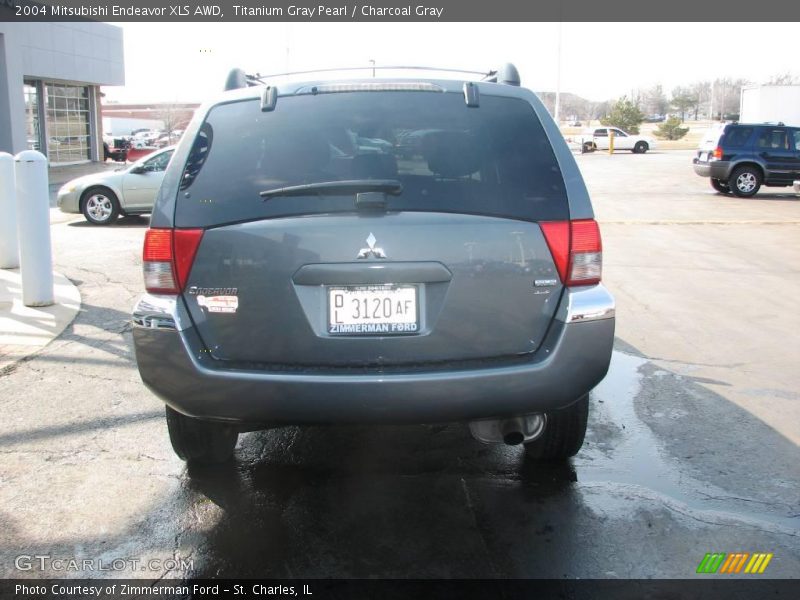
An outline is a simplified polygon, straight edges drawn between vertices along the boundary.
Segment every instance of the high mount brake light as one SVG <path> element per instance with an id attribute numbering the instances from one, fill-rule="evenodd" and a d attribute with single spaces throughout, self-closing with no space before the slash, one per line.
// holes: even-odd
<path id="1" fill-rule="evenodd" d="M 562 281 L 567 286 L 589 285 L 599 283 L 601 279 L 602 269 L 602 244 L 598 224 L 592 219 L 584 220 L 542 222 L 539 224 L 549 248 L 557 270 Z"/>
<path id="2" fill-rule="evenodd" d="M 145 235 L 143 251 L 143 269 L 145 288 L 149 293 L 172 294 L 177 294 L 182 291 L 188 279 L 197 249 L 202 238 L 203 229 L 149 229 Z"/>

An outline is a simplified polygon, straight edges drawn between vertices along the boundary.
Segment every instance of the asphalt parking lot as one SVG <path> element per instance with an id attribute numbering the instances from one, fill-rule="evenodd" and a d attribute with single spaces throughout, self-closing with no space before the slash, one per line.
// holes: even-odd
<path id="1" fill-rule="evenodd" d="M 527 462 L 518 448 L 483 446 L 471 438 L 465 425 L 291 428 L 241 435 L 236 464 L 189 474 L 169 446 L 161 403 L 141 385 L 132 355 L 129 311 L 141 288 L 140 254 L 147 218 L 126 218 L 112 228 L 93 228 L 80 219 L 52 225 L 55 266 L 79 287 L 84 304 L 77 318 L 61 336 L 37 354 L 0 373 L 0 453 L 0 574 L 4 577 L 89 576 L 93 573 L 15 568 L 16 556 L 46 554 L 55 558 L 158 559 L 164 567 L 120 571 L 117 575 L 149 578 L 193 576 L 338 577 L 650 577 L 691 578 L 706 552 L 772 552 L 767 577 L 797 577 L 800 558 L 800 352 L 798 347 L 800 280 L 800 200 L 786 190 L 767 189 L 749 200 L 720 196 L 690 170 L 690 151 L 578 155 L 604 235 L 605 281 L 618 300 L 617 341 L 610 374 L 592 395 L 589 430 L 583 450 L 569 465 L 544 467 Z M 191 562 L 191 569 L 169 568 L 176 557 Z"/>

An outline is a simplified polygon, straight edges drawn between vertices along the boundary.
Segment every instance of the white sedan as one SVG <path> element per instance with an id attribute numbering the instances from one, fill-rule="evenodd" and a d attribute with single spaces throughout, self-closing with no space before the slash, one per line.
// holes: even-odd
<path id="1" fill-rule="evenodd" d="M 173 146 L 148 155 L 130 166 L 113 171 L 83 176 L 69 182 L 60 188 L 57 197 L 57 204 L 61 211 L 67 213 L 82 213 L 88 222 L 97 225 L 108 225 L 114 223 L 120 214 L 129 215 L 150 213 L 157 193 L 163 179 L 165 171 L 174 151 Z"/>
<path id="2" fill-rule="evenodd" d="M 636 134 L 630 134 L 616 127 L 601 127 L 586 131 L 578 140 L 584 152 L 590 152 L 596 150 L 608 150 L 610 143 L 610 133 L 613 133 L 614 145 L 614 150 L 627 150 L 636 153 L 644 153 L 655 148 L 656 144 L 654 139 Z"/>

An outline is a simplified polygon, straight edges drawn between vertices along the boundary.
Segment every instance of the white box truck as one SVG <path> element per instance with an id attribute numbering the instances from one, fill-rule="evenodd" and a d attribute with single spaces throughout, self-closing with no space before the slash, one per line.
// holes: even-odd
<path id="1" fill-rule="evenodd" d="M 782 122 L 786 125 L 800 126 L 800 85 L 762 85 L 742 88 L 739 121 L 745 123 Z"/>

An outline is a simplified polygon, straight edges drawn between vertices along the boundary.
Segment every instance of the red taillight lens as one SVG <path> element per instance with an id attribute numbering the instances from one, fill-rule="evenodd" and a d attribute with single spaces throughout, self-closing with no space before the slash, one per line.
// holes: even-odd
<path id="1" fill-rule="evenodd" d="M 143 251 L 143 268 L 145 287 L 147 291 L 153 293 L 176 294 L 181 292 L 188 278 L 198 246 L 202 238 L 203 229 L 195 229 L 176 230 L 168 229 L 150 229 L 146 232 Z"/>
<path id="2" fill-rule="evenodd" d="M 178 279 L 179 287 L 182 291 L 187 281 L 203 234 L 203 229 L 174 230 L 174 264 Z"/>
<path id="3" fill-rule="evenodd" d="M 562 281 L 567 286 L 596 284 L 601 280 L 602 262 L 602 244 L 598 225 L 593 219 L 585 220 L 541 222 L 540 226 L 552 255 L 557 270 Z"/>
<path id="4" fill-rule="evenodd" d="M 717 159 L 721 159 L 723 154 L 721 147 L 717 146 L 714 150 L 712 154 L 713 158 Z"/>
<path id="5" fill-rule="evenodd" d="M 550 222 L 541 222 L 540 227 L 544 235 L 560 278 L 562 282 L 567 280 L 567 271 L 569 260 L 570 226 L 569 221 L 552 221 Z"/>

